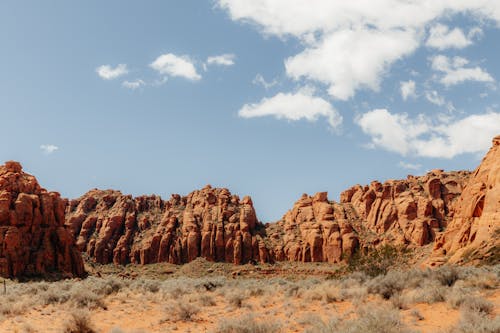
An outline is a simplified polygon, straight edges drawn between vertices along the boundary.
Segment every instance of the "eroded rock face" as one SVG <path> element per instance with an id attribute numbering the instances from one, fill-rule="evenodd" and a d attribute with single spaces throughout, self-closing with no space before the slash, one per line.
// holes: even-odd
<path id="1" fill-rule="evenodd" d="M 178 264 L 189 262 L 200 256 L 212 261 L 223 261 L 237 264 L 246 263 L 252 260 L 259 261 L 269 261 L 269 255 L 259 231 L 263 227 L 257 220 L 251 197 L 245 197 L 241 200 L 226 189 L 217 189 L 207 186 L 201 190 L 195 191 L 186 196 L 174 194 L 167 202 L 156 196 L 145 196 L 134 198 L 112 190 L 93 190 L 76 200 L 71 200 L 66 211 L 67 223 L 75 236 L 77 247 L 100 263 L 113 263 L 118 264 L 137 263 L 144 264 L 160 262 L 166 262 Z"/>
<path id="2" fill-rule="evenodd" d="M 493 145 L 471 177 L 460 197 L 451 208 L 453 217 L 446 230 L 436 241 L 433 255 L 434 259 L 441 256 L 450 262 L 457 263 L 468 259 L 497 260 L 500 252 L 500 136 L 493 138 Z"/>
<path id="3" fill-rule="evenodd" d="M 304 194 L 276 225 L 267 225 L 266 231 L 271 244 L 270 253 L 278 260 L 313 262 L 339 262 L 344 258 L 350 257 L 359 247 L 369 248 L 384 244 L 418 246 L 429 244 L 448 223 L 451 203 L 459 196 L 469 176 L 469 172 L 444 172 L 440 170 L 434 170 L 421 177 L 408 176 L 407 180 L 390 180 L 383 183 L 375 181 L 366 186 L 357 185 L 343 192 L 340 197 L 340 203 L 328 201 L 326 192 L 320 192 L 312 197 Z"/>
<path id="4" fill-rule="evenodd" d="M 35 275 L 41 275 L 51 272 L 61 272 L 68 276 L 84 276 L 84 269 L 81 255 L 74 245 L 74 240 L 70 232 L 65 228 L 65 202 L 57 192 L 48 192 L 39 185 L 35 177 L 23 172 L 21 165 L 17 162 L 9 161 L 0 167 L 0 275 L 6 277 L 17 277 Z"/>

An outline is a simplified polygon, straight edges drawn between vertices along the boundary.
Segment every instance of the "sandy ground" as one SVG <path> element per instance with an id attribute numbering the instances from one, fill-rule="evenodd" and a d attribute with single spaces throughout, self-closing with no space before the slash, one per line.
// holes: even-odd
<path id="1" fill-rule="evenodd" d="M 285 332 L 303 332 L 305 328 L 304 320 L 314 315 L 327 319 L 332 314 L 344 315 L 348 317 L 355 316 L 355 307 L 352 302 L 338 302 L 326 303 L 319 300 L 306 302 L 299 298 L 275 296 L 271 298 L 264 296 L 251 297 L 244 300 L 241 307 L 228 304 L 222 295 L 214 296 L 215 305 L 200 306 L 200 311 L 191 321 L 176 321 L 170 316 L 166 306 L 169 300 L 156 300 L 154 296 L 147 296 L 136 294 L 117 294 L 104 298 L 107 309 L 95 309 L 90 311 L 91 321 L 97 332 L 109 333 L 115 328 L 121 328 L 121 332 L 209 332 L 216 328 L 219 321 L 225 318 L 234 318 L 250 314 L 259 320 L 281 321 Z M 22 315 L 5 317 L 0 324 L 0 332 L 62 332 L 65 323 L 70 316 L 71 309 L 66 305 L 51 305 L 32 309 Z M 404 320 L 410 327 L 422 332 L 441 332 L 457 323 L 459 316 L 459 310 L 453 309 L 445 302 L 431 304 L 415 304 L 409 309 L 401 310 L 401 314 Z M 492 316 L 500 314 L 500 290 L 486 292 L 484 297 L 494 303 L 495 307 Z M 380 300 L 368 299 L 368 306 L 380 306 L 384 301 Z M 418 321 L 412 313 L 414 309 L 418 310 L 424 319 Z"/>

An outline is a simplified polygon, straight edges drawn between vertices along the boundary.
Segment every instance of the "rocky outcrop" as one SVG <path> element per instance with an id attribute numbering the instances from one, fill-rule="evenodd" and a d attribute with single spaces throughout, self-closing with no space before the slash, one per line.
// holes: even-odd
<path id="1" fill-rule="evenodd" d="M 366 186 L 357 185 L 343 192 L 339 203 L 328 200 L 326 192 L 321 192 L 311 197 L 304 194 L 278 223 L 262 225 L 257 219 L 251 199 L 247 196 L 241 200 L 226 189 L 214 189 L 209 186 L 183 197 L 175 194 L 167 202 L 156 196 L 131 197 L 112 190 L 92 190 L 80 198 L 69 202 L 66 212 L 67 225 L 72 231 L 79 249 L 100 263 L 113 263 L 117 264 L 169 262 L 177 264 L 189 262 L 200 256 L 212 261 L 232 262 L 238 264 L 254 261 L 268 262 L 279 261 L 326 262 L 339 262 L 349 257 L 360 248 L 367 249 L 383 244 L 418 246 L 429 244 L 448 223 L 450 205 L 460 194 L 469 176 L 469 172 L 446 172 L 435 170 L 421 177 L 408 176 L 406 180 L 389 180 L 384 183 L 374 182 Z"/>
<path id="2" fill-rule="evenodd" d="M 452 207 L 452 219 L 446 230 L 436 241 L 433 255 L 431 259 L 431 264 L 447 261 L 455 263 L 471 260 L 478 260 L 496 263 L 500 260 L 500 136 L 493 138 L 493 145 L 478 167 L 474 172 L 459 198 Z"/>
<path id="3" fill-rule="evenodd" d="M 195 191 L 186 196 L 174 194 L 167 202 L 156 196 L 131 197 L 112 190 L 92 190 L 80 198 L 69 202 L 66 213 L 68 226 L 72 231 L 79 249 L 95 259 L 99 263 L 111 263 L 120 264 L 135 263 L 144 264 L 160 262 L 166 262 L 178 264 L 189 262 L 200 256 L 212 261 L 223 261 L 238 264 L 254 261 L 269 261 L 269 255 L 260 234 L 262 226 L 257 220 L 251 197 L 245 197 L 241 200 L 226 189 L 217 189 L 207 186 L 201 190 Z"/>
<path id="4" fill-rule="evenodd" d="M 48 192 L 39 185 L 35 177 L 23 172 L 21 165 L 17 162 L 9 161 L 0 167 L 0 275 L 4 277 L 20 277 L 46 274 L 55 272 L 62 273 L 67 276 L 83 276 L 84 268 L 80 252 L 76 249 L 72 235 L 65 227 L 65 202 L 57 192 Z"/>
<path id="5" fill-rule="evenodd" d="M 451 203 L 459 196 L 470 173 L 465 171 L 457 172 L 444 172 L 440 170 L 434 170 L 421 177 L 408 176 L 407 180 L 390 180 L 383 183 L 375 181 L 366 186 L 357 185 L 343 192 L 340 197 L 340 203 L 328 200 L 326 192 L 320 192 L 312 197 L 304 194 L 276 225 L 268 224 L 266 230 L 270 245 L 270 251 L 277 260 L 312 262 L 338 262 L 351 256 L 359 247 L 367 249 L 383 244 L 410 246 L 421 246 L 431 243 L 437 235 L 448 224 Z"/>

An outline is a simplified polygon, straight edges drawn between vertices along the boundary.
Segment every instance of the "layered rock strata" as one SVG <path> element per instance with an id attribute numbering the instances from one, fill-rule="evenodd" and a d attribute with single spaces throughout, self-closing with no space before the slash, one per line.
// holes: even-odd
<path id="1" fill-rule="evenodd" d="M 218 189 L 207 186 L 201 190 L 195 191 L 186 196 L 174 194 L 167 202 L 156 196 L 131 197 L 112 190 L 93 190 L 76 200 L 70 201 L 66 213 L 68 226 L 72 231 L 79 249 L 95 259 L 99 263 L 111 263 L 120 264 L 135 263 L 144 264 L 160 262 L 179 264 L 189 262 L 200 256 L 213 261 L 222 261 L 240 264 L 252 261 L 269 261 L 269 255 L 259 232 L 262 226 L 257 220 L 252 201 L 248 195 L 242 199 L 223 188 Z"/>
<path id="2" fill-rule="evenodd" d="M 453 263 L 477 259 L 498 263 L 500 259 L 500 136 L 493 138 L 493 145 L 478 167 L 473 173 L 465 188 L 452 207 L 451 211 L 452 219 L 446 230 L 436 241 L 433 256 L 435 258 L 440 256 Z"/>
<path id="3" fill-rule="evenodd" d="M 343 192 L 340 197 L 340 203 L 328 200 L 326 192 L 320 192 L 313 196 L 303 195 L 276 225 L 268 225 L 267 232 L 271 245 L 271 251 L 278 260 L 322 262 L 320 261 L 337 262 L 349 257 L 360 247 L 369 248 L 384 244 L 418 246 L 429 244 L 446 226 L 450 217 L 450 205 L 460 194 L 469 176 L 469 172 L 444 172 L 440 170 L 434 170 L 421 177 L 408 176 L 407 180 L 390 180 L 383 183 L 375 181 L 365 186 L 357 185 Z"/>
<path id="4" fill-rule="evenodd" d="M 35 177 L 22 171 L 21 165 L 17 162 L 9 161 L 0 167 L 0 275 L 4 277 L 14 277 L 44 275 L 48 273 L 62 273 L 67 276 L 84 276 L 84 267 L 80 252 L 75 248 L 73 235 L 65 227 L 65 202 L 57 192 L 48 192 L 39 185 Z"/>

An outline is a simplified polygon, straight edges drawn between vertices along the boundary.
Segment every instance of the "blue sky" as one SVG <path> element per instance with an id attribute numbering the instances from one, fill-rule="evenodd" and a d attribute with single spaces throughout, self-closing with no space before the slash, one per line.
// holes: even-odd
<path id="1" fill-rule="evenodd" d="M 475 168 L 496 134 L 500 134 L 499 80 L 500 76 L 500 2 L 492 0 L 381 1 L 231 0 L 205 1 L 75 1 L 1 1 L 0 6 L 0 111 L 3 120 L 0 135 L 0 160 L 19 160 L 27 171 L 36 175 L 43 186 L 73 199 L 93 188 L 112 188 L 136 195 L 156 193 L 168 198 L 171 193 L 186 194 L 207 184 L 226 187 L 240 195 L 251 195 L 261 221 L 277 221 L 301 194 L 327 190 L 334 201 L 341 191 L 352 185 L 422 173 L 435 167 L 450 170 Z"/>

